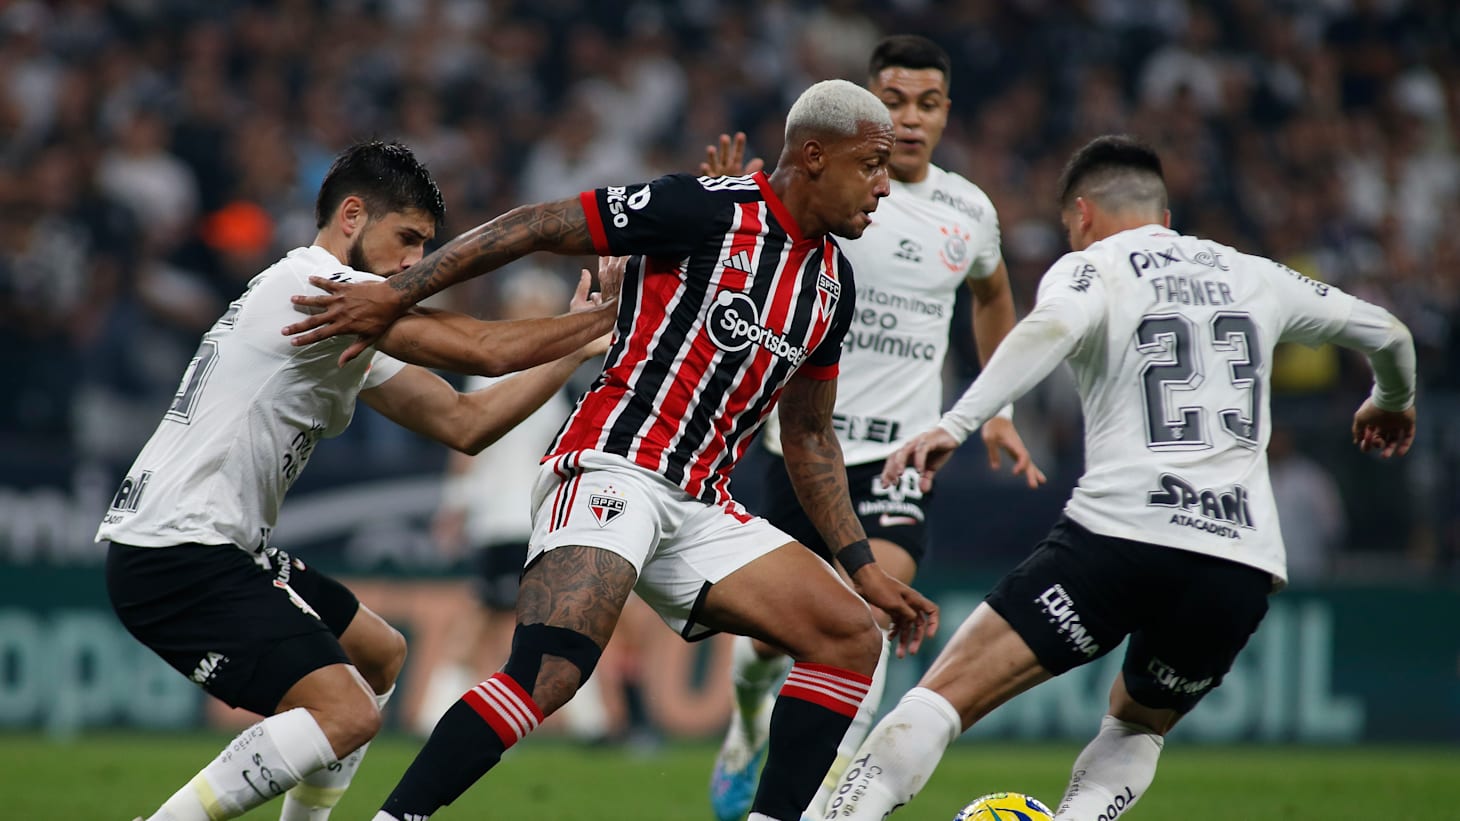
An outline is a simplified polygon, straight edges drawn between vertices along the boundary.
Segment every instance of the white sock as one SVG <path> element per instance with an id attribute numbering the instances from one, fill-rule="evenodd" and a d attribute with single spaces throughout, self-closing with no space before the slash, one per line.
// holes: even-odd
<path id="1" fill-rule="evenodd" d="M 305 708 L 296 708 L 265 719 L 243 731 L 220 754 L 167 801 L 148 821 L 216 821 L 238 817 L 293 788 L 305 775 L 337 762 L 330 743 L 312 715 Z"/>
<path id="2" fill-rule="evenodd" d="M 449 708 L 457 702 L 464 693 L 476 685 L 480 678 L 470 667 L 459 663 L 446 663 L 436 667 L 431 671 L 415 714 L 410 723 L 411 730 L 421 736 L 428 737 L 434 729 L 436 724 Z"/>
<path id="3" fill-rule="evenodd" d="M 1056 812 L 1056 818 L 1080 821 L 1122 814 L 1142 796 L 1152 782 L 1164 741 L 1162 736 L 1140 725 L 1121 721 L 1110 715 L 1105 715 L 1096 736 L 1082 751 L 1075 761 L 1069 786 Z"/>
<path id="4" fill-rule="evenodd" d="M 350 784 L 369 746 L 367 742 L 334 765 L 323 767 L 308 774 L 295 786 L 286 792 L 280 815 L 280 821 L 327 821 L 333 808 Z M 395 691 L 393 684 L 386 693 L 374 695 L 377 708 L 382 710 Z"/>
<path id="5" fill-rule="evenodd" d="M 760 657 L 755 651 L 752 639 L 738 635 L 734 640 L 732 655 L 732 676 L 737 712 L 747 734 L 753 733 L 756 718 L 765 701 L 766 695 L 772 692 L 786 675 L 791 664 L 791 659 L 779 654 L 768 659 Z"/>
<path id="6" fill-rule="evenodd" d="M 908 692 L 897 705 L 876 727 L 858 750 L 826 809 L 825 819 L 872 819 L 880 821 L 895 809 L 907 803 L 925 786 L 947 748 L 963 732 L 959 713 L 943 696 L 929 689 L 918 687 Z"/>
<path id="7" fill-rule="evenodd" d="M 816 794 L 807 808 L 806 815 L 818 819 L 824 817 L 824 811 L 852 759 L 871 729 L 873 720 L 879 710 L 885 687 L 888 661 L 891 654 L 891 645 L 884 635 L 881 653 L 873 674 L 867 695 L 863 699 L 854 718 L 838 748 L 836 757 Z"/>

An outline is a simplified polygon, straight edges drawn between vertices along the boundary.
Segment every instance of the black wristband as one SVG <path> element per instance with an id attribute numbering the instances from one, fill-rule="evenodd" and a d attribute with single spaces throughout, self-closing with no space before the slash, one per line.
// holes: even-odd
<path id="1" fill-rule="evenodd" d="M 849 576 L 853 575 L 862 567 L 875 561 L 868 539 L 862 539 L 845 546 L 838 551 L 835 557 Z"/>

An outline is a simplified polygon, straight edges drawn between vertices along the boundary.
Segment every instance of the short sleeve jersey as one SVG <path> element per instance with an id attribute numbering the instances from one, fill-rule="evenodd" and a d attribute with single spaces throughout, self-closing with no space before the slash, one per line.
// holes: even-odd
<path id="1" fill-rule="evenodd" d="M 1059 301 L 1058 309 L 1085 329 L 1069 359 L 1075 374 L 1085 417 L 1086 468 L 1065 511 L 1071 518 L 1097 533 L 1185 549 L 1237 561 L 1285 578 L 1285 557 L 1267 470 L 1266 450 L 1271 428 L 1268 415 L 1272 349 L 1280 341 L 1321 344 L 1345 328 L 1356 299 L 1274 262 L 1217 243 L 1151 225 L 1119 233 L 1059 260 L 1041 280 L 1038 301 Z"/>
<path id="2" fill-rule="evenodd" d="M 583 397 L 548 452 L 549 457 L 581 450 L 596 450 L 620 455 L 671 480 L 693 496 L 714 504 L 727 500 L 730 472 L 794 373 L 821 379 L 835 378 L 855 299 L 851 267 L 830 237 L 805 238 L 762 172 L 744 177 L 712 178 L 673 174 L 646 184 L 584 192 L 581 199 L 598 254 L 634 255 L 625 278 L 616 328 L 603 372 Z"/>
<path id="3" fill-rule="evenodd" d="M 350 423 L 359 390 L 384 383 L 405 365 L 381 353 L 354 359 L 341 369 L 336 359 L 353 338 L 340 337 L 297 348 L 279 330 L 299 318 L 289 296 L 316 290 L 308 281 L 309 276 L 325 276 L 338 281 L 373 281 L 381 278 L 350 269 L 321 247 L 298 248 L 253 279 L 244 292 L 204 336 L 162 421 L 135 461 L 107 510 L 96 537 L 136 546 L 156 547 L 195 543 L 215 545 L 232 544 L 252 552 L 266 546 L 284 495 L 303 469 L 319 440 L 340 434 Z"/>
<path id="4" fill-rule="evenodd" d="M 880 201 L 871 224 L 859 239 L 838 241 L 857 274 L 857 305 L 844 347 L 834 420 L 846 464 L 853 465 L 882 461 L 910 437 L 937 424 L 942 407 L 942 368 L 948 345 L 950 323 L 957 291 L 967 279 L 991 276 L 1001 261 L 999 223 L 992 202 L 982 190 L 960 175 L 930 165 L 927 177 L 918 183 L 891 182 L 891 194 Z M 763 438 L 770 451 L 780 454 L 778 417 L 773 414 Z"/>

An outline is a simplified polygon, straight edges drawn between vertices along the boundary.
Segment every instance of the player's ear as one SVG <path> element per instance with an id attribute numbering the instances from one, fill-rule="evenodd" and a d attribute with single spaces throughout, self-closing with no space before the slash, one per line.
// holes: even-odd
<path id="1" fill-rule="evenodd" d="M 364 202 L 359 196 L 351 195 L 345 197 L 336 212 L 336 217 L 340 228 L 347 237 L 353 236 L 356 232 L 363 228 L 368 219 L 368 213 Z"/>
<path id="2" fill-rule="evenodd" d="M 803 142 L 801 149 L 802 161 L 804 166 L 810 175 L 814 177 L 819 176 L 827 164 L 827 156 L 825 146 L 817 139 L 808 139 Z"/>

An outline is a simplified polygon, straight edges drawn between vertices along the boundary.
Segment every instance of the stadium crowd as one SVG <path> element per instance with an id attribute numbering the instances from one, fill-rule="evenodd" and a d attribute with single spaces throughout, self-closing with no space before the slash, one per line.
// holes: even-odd
<path id="1" fill-rule="evenodd" d="M 1446 0 L 894 0 L 789 0 L 592 3 L 579 0 L 224 0 L 17 0 L 0 9 L 0 340 L 7 386 L 0 407 L 0 440 L 10 453 L 68 453 L 78 458 L 127 459 L 145 439 L 202 333 L 257 270 L 313 235 L 313 195 L 331 158 L 352 140 L 372 135 L 403 140 L 428 164 L 446 195 L 446 237 L 517 205 L 699 166 L 706 145 L 724 130 L 746 130 L 753 156 L 779 153 L 783 111 L 806 85 L 831 76 L 863 81 L 866 56 L 883 33 L 918 32 L 939 41 L 953 57 L 953 112 L 936 161 L 981 185 L 999 209 L 1006 258 L 1022 315 L 1044 269 L 1065 250 L 1054 202 L 1055 178 L 1072 149 L 1099 132 L 1136 132 L 1163 154 L 1175 227 L 1261 253 L 1389 308 L 1415 331 L 1423 396 L 1422 445 L 1379 491 L 1405 500 L 1406 521 L 1367 519 L 1353 492 L 1339 560 L 1320 557 L 1313 573 L 1460 569 L 1460 231 L 1460 7 Z M 1307 349 L 1285 351 L 1274 365 L 1275 412 L 1292 427 L 1283 441 L 1310 469 L 1294 472 L 1297 500 L 1344 488 L 1377 468 L 1333 438 L 1331 391 L 1361 391 L 1369 378 L 1360 359 Z M 1053 381 L 1021 409 L 1021 425 L 1047 470 L 1073 478 L 1080 466 L 1079 404 L 1068 382 Z M 361 414 L 354 460 L 412 460 L 420 449 Z M 490 317 L 498 291 L 489 277 L 452 298 Z M 949 386 L 961 390 L 978 366 L 965 333 Z M 540 264 L 569 277 L 579 261 L 542 260 Z"/>

